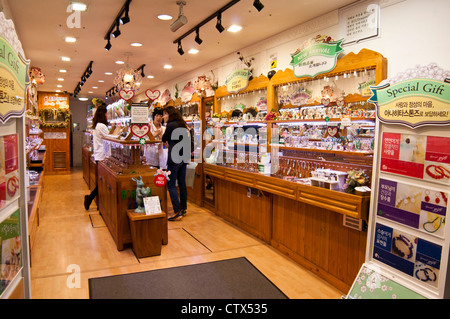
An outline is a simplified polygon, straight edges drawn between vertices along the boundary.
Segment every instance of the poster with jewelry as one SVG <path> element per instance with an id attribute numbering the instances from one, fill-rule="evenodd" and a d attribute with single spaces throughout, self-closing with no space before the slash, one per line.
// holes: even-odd
<path id="1" fill-rule="evenodd" d="M 373 258 L 398 270 L 412 277 L 416 280 L 436 288 L 438 287 L 441 264 L 442 250 L 442 246 L 401 230 L 377 223 L 375 228 L 373 254 Z"/>
<path id="2" fill-rule="evenodd" d="M 384 132 L 382 138 L 382 142 L 380 170 L 384 172 L 392 173 L 424 180 L 436 183 L 450 185 L 450 138 L 446 137 L 409 134 L 392 133 Z"/>
<path id="3" fill-rule="evenodd" d="M 377 216 L 391 220 L 413 228 L 425 233 L 434 235 L 443 238 L 444 236 L 445 224 L 449 193 L 440 190 L 423 188 L 423 186 L 418 186 L 380 178 L 379 183 L 377 211 Z"/>

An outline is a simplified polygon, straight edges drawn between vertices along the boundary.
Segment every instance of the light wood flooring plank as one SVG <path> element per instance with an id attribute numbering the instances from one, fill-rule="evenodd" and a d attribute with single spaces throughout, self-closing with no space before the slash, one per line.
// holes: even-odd
<path id="1" fill-rule="evenodd" d="M 225 221 L 206 209 L 190 203 L 188 205 L 188 215 L 179 222 L 169 222 L 169 245 L 163 245 L 160 256 L 137 258 L 130 247 L 119 252 L 109 232 L 96 209 L 95 203 L 87 213 L 83 206 L 84 195 L 88 193 L 88 189 L 82 177 L 82 169 L 74 169 L 70 175 L 61 175 L 45 176 L 45 184 L 40 213 L 40 222 L 32 255 L 31 279 L 32 285 L 32 297 L 40 299 L 80 299 L 89 298 L 88 279 L 92 278 L 137 272 L 206 262 L 239 257 L 245 257 L 290 298 L 299 299 L 339 299 L 343 293 L 321 279 L 272 247 Z M 70 287 L 73 283 L 74 273 L 70 265 L 74 265 L 80 269 L 80 287 Z"/>

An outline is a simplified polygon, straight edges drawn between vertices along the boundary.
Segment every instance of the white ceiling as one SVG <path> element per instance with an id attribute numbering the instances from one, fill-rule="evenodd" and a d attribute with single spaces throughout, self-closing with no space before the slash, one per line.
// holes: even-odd
<path id="1" fill-rule="evenodd" d="M 71 13 L 66 11 L 70 2 L 66 0 L 6 0 L 11 12 L 16 29 L 27 59 L 31 60 L 31 66 L 40 67 L 45 75 L 46 81 L 44 85 L 39 85 L 37 90 L 55 92 L 59 83 L 63 86 L 60 90 L 72 93 L 91 60 L 93 63 L 93 74 L 84 85 L 78 97 L 105 97 L 105 92 L 113 87 L 113 77 L 122 66 L 115 64 L 116 60 L 127 61 L 126 54 L 130 52 L 129 65 L 135 69 L 145 63 L 145 75 L 153 75 L 154 79 L 144 79 L 141 89 L 152 88 L 211 62 L 297 25 L 354 2 L 353 0 L 261 0 L 264 7 L 259 13 L 253 6 L 253 0 L 242 0 L 222 14 L 222 23 L 225 28 L 232 24 L 239 24 L 243 26 L 242 32 L 234 33 L 216 31 L 216 18 L 200 28 L 200 36 L 203 42 L 200 46 L 194 41 L 195 32 L 184 39 L 182 43 L 185 54 L 180 56 L 173 41 L 228 3 L 231 0 L 187 0 L 182 12 L 188 19 L 188 23 L 176 32 L 170 31 L 170 25 L 178 15 L 179 8 L 175 0 L 132 0 L 130 6 L 130 23 L 121 26 L 121 36 L 111 39 L 112 48 L 109 52 L 104 49 L 107 42 L 104 38 L 126 0 L 78 0 L 88 5 L 88 11 L 81 13 L 80 28 L 68 28 L 66 21 Z M 170 21 L 157 20 L 157 14 L 170 14 L 175 18 Z M 67 36 L 77 37 L 77 43 L 66 43 L 63 39 Z M 201 51 L 196 55 L 187 54 L 188 50 L 194 47 Z M 174 66 L 171 70 L 164 70 L 163 65 L 168 63 Z M 141 42 L 143 47 L 131 47 L 132 42 Z M 71 58 L 70 62 L 60 61 L 63 55 Z M 59 69 L 66 69 L 67 73 L 63 74 L 59 73 Z M 64 82 L 57 81 L 58 77 L 64 77 Z M 108 77 L 104 72 L 113 72 Z"/>

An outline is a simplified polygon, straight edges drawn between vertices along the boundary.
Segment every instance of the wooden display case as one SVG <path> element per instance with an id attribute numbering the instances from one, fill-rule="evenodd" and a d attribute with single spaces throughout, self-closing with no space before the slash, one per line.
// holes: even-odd
<path id="1" fill-rule="evenodd" d="M 233 125 L 240 127 L 247 125 L 267 126 L 267 135 L 264 139 L 267 143 L 267 153 L 277 154 L 280 168 L 265 175 L 258 172 L 258 163 L 238 162 L 239 151 L 237 142 L 227 145 L 227 141 L 216 137 L 215 143 L 220 143 L 225 147 L 233 145 L 233 149 L 227 149 L 234 157 L 234 161 L 217 165 L 212 162 L 203 164 L 203 172 L 213 179 L 214 188 L 212 209 L 220 216 L 270 244 L 331 283 L 342 291 L 348 291 L 364 260 L 367 233 L 365 227 L 369 212 L 370 196 L 363 196 L 347 193 L 342 190 L 335 190 L 303 184 L 300 179 L 310 177 L 312 171 L 318 168 L 328 168 L 343 172 L 353 169 L 365 170 L 371 176 L 373 157 L 373 149 L 359 150 L 348 147 L 328 150 L 318 145 L 317 147 L 279 144 L 273 131 L 289 125 L 341 125 L 343 120 L 347 123 L 365 122 L 370 128 L 365 137 L 373 139 L 376 134 L 375 129 L 374 108 L 367 104 L 367 92 L 360 94 L 351 90 L 341 94 L 341 101 L 331 101 L 327 106 L 336 108 L 343 103 L 347 106 L 345 113 L 331 116 L 325 120 L 325 116 L 315 118 L 309 114 L 302 114 L 302 108 L 322 107 L 320 101 L 306 101 L 299 105 L 280 103 L 281 99 L 279 95 L 285 87 L 291 85 L 308 86 L 328 83 L 329 79 L 337 80 L 345 78 L 350 74 L 356 78 L 367 72 L 371 80 L 363 79 L 367 83 L 379 84 L 386 76 L 387 61 L 380 53 L 364 49 L 357 54 L 349 53 L 337 62 L 336 68 L 332 71 L 312 79 L 295 77 L 291 69 L 277 72 L 270 80 L 264 81 L 258 79 L 246 90 L 259 89 L 267 85 L 267 110 L 283 113 L 286 109 L 293 108 L 300 116 L 294 119 L 280 118 L 268 121 L 238 122 L 221 122 L 222 127 Z M 228 98 L 227 93 L 219 88 L 216 92 L 217 105 L 215 112 L 220 113 L 221 101 Z M 248 146 L 244 152 L 246 156 L 250 156 Z M 361 117 L 359 113 L 368 115 Z M 239 93 L 233 97 L 239 97 Z"/>
<path id="2" fill-rule="evenodd" d="M 167 212 L 167 186 L 161 187 L 155 185 L 154 181 L 157 170 L 146 165 L 141 165 L 140 158 L 141 147 L 138 141 L 130 141 L 124 140 L 108 139 L 108 143 L 123 150 L 125 148 L 129 150 L 124 153 L 129 154 L 129 161 L 124 161 L 124 158 L 118 159 L 113 157 L 109 157 L 98 164 L 98 182 L 99 200 L 98 205 L 99 211 L 105 222 L 116 244 L 118 250 L 123 250 L 125 245 L 132 243 L 129 221 L 127 214 L 127 210 L 135 208 L 135 197 L 136 183 L 131 179 L 141 177 L 146 187 L 150 187 L 152 190 L 151 196 L 159 196 L 163 212 Z M 167 219 L 164 219 L 164 227 L 162 244 L 168 244 Z"/>

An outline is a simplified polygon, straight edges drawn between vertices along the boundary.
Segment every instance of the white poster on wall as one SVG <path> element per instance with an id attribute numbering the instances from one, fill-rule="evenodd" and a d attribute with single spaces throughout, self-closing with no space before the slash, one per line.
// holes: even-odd
<path id="1" fill-rule="evenodd" d="M 380 8 L 378 0 L 367 0 L 369 1 L 359 2 L 358 4 L 345 7 L 339 11 L 339 15 L 340 37 L 345 39 L 342 45 L 354 43 L 371 38 L 379 36 L 379 20 Z"/>

